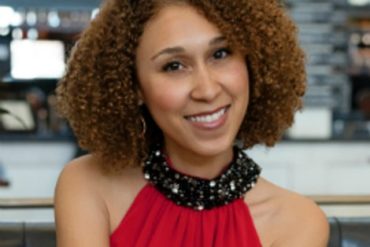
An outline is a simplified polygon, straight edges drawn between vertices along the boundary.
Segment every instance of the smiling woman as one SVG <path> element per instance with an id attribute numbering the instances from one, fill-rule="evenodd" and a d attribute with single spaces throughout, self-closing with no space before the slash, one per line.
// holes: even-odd
<path id="1" fill-rule="evenodd" d="M 72 161 L 62 172 L 57 186 L 55 204 L 58 241 L 59 246 L 308 246 L 326 246 L 328 227 L 325 216 L 313 202 L 277 186 L 260 177 L 261 168 L 242 150 L 259 143 L 273 146 L 286 128 L 292 124 L 294 112 L 300 108 L 305 86 L 303 53 L 297 44 L 294 26 L 277 3 L 269 0 L 187 1 L 152 0 L 138 1 L 110 0 L 103 6 L 100 13 L 84 33 L 74 49 L 68 64 L 68 69 L 57 90 L 60 111 L 71 123 L 81 146 L 89 150 L 91 154 Z"/>
<path id="2" fill-rule="evenodd" d="M 244 55 L 235 48 L 231 48 L 217 27 L 198 13 L 191 6 L 171 6 L 165 8 L 147 24 L 137 49 L 136 58 L 137 75 L 140 87 L 139 92 L 142 99 L 150 114 L 163 133 L 166 150 L 176 167 L 181 171 L 202 177 L 213 177 L 219 174 L 221 164 L 227 164 L 232 158 L 232 152 L 231 148 L 247 109 L 249 91 L 248 74 Z M 161 30 L 161 36 L 157 35 L 158 30 Z"/>

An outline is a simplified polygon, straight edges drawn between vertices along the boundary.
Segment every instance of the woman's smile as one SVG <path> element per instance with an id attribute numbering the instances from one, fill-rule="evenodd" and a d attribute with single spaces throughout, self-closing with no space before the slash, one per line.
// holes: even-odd
<path id="1" fill-rule="evenodd" d="M 227 117 L 227 112 L 230 106 L 231 105 L 228 105 L 217 109 L 213 111 L 197 113 L 192 115 L 186 116 L 185 117 L 191 124 L 193 126 L 196 128 L 199 128 L 203 130 L 213 130 L 222 127 L 224 123 L 225 124 Z"/>

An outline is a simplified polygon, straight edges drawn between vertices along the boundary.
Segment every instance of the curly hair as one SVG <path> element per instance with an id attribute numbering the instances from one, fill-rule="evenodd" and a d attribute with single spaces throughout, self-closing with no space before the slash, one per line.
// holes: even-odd
<path id="1" fill-rule="evenodd" d="M 219 28 L 231 45 L 244 52 L 250 76 L 250 97 L 248 109 L 239 131 L 238 138 L 242 140 L 246 149 L 258 144 L 272 146 L 280 139 L 285 129 L 292 125 L 295 111 L 302 107 L 302 99 L 306 86 L 306 80 L 304 54 L 298 44 L 296 35 L 297 29 L 278 2 L 269 0 L 135 0 L 111 0 L 104 3 L 98 15 L 83 33 L 71 53 L 65 74 L 58 84 L 57 89 L 58 108 L 61 114 L 68 119 L 81 147 L 86 149 L 103 157 L 109 170 L 119 171 L 128 165 L 138 165 L 146 155 L 151 144 L 161 140 L 162 134 L 146 109 L 139 106 L 138 83 L 135 70 L 135 52 L 146 22 L 164 6 L 170 4 L 188 4 L 196 9 Z M 141 119 L 144 115 L 148 130 L 145 136 L 142 135 Z"/>

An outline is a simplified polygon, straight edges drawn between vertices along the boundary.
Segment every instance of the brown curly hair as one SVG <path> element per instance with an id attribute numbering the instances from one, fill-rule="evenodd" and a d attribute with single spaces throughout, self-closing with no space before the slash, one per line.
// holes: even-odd
<path id="1" fill-rule="evenodd" d="M 187 4 L 194 7 L 219 28 L 233 46 L 245 53 L 250 76 L 250 99 L 247 113 L 241 125 L 238 136 L 247 148 L 260 143 L 272 146 L 280 139 L 285 129 L 293 123 L 294 112 L 302 106 L 302 98 L 306 85 L 306 76 L 304 66 L 304 55 L 297 42 L 296 28 L 279 3 L 272 0 L 127 0 L 111 0 L 104 3 L 98 15 L 83 33 L 71 53 L 66 73 L 57 86 L 58 109 L 69 121 L 79 142 L 80 146 L 103 157 L 109 170 L 121 171 L 126 165 L 138 165 L 144 158 L 151 144 L 160 141 L 163 135 L 144 107 L 139 107 L 138 84 L 135 69 L 135 51 L 146 22 L 164 6 L 170 4 Z M 144 115 L 148 130 L 145 136 L 142 135 L 142 124 L 140 119 Z"/>

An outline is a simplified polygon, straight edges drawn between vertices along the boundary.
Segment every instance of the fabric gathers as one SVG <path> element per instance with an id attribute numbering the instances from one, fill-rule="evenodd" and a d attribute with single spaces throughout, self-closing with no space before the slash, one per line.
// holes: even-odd
<path id="1" fill-rule="evenodd" d="M 151 184 L 147 183 L 138 194 L 124 217 L 119 225 L 110 236 L 110 247 L 203 247 L 262 247 L 248 207 L 242 198 L 237 199 L 226 205 L 206 210 L 198 211 L 191 208 L 180 206 L 168 199 Z"/>

